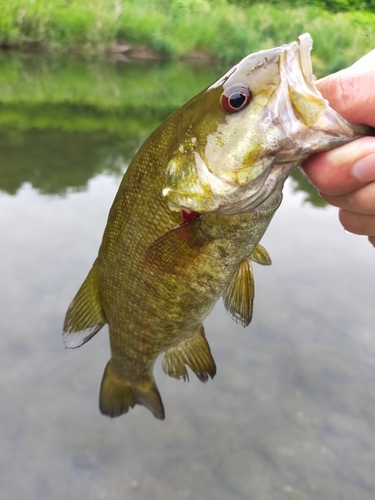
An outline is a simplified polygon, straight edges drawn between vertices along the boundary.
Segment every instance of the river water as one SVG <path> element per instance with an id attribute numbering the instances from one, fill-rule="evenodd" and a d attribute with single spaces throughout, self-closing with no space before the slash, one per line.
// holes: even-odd
<path id="1" fill-rule="evenodd" d="M 105 130 L 80 124 L 70 128 L 61 123 L 72 123 L 93 112 L 92 108 L 72 102 L 25 103 L 26 112 L 22 113 L 22 101 L 14 96 L 1 105 L 4 118 L 0 132 L 0 309 L 2 318 L 0 360 L 0 498 L 34 500 L 142 500 L 147 499 L 250 500 L 373 500 L 375 493 L 375 362 L 374 301 L 375 279 L 374 250 L 366 239 L 345 233 L 338 221 L 336 208 L 314 206 L 293 178 L 286 183 L 284 200 L 262 242 L 273 259 L 272 267 L 255 266 L 256 293 L 254 319 L 246 330 L 231 321 L 220 302 L 204 325 L 218 369 L 215 379 L 203 385 L 192 375 L 189 384 L 166 377 L 157 361 L 155 375 L 166 409 L 166 421 L 157 421 L 147 409 L 137 406 L 126 415 L 112 420 L 99 414 L 98 397 L 102 373 L 110 355 L 107 328 L 80 349 L 69 351 L 63 349 L 61 334 L 65 311 L 95 258 L 112 200 L 129 160 L 159 116 L 123 134 L 116 127 Z M 20 74 L 40 71 L 40 62 L 17 62 Z M 101 75 L 108 66 L 94 68 L 89 60 L 90 71 Z M 100 117 L 113 119 L 115 111 L 100 111 Z M 116 63 L 119 82 L 126 63 Z"/>

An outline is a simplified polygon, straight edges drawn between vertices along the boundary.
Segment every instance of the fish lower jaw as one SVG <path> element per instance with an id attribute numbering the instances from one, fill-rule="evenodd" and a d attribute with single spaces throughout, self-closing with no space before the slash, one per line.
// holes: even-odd
<path id="1" fill-rule="evenodd" d="M 281 200 L 282 189 L 285 181 L 293 169 L 297 167 L 300 163 L 298 160 L 297 162 L 273 165 L 268 171 L 268 175 L 257 191 L 253 193 L 246 191 L 244 193 L 243 199 L 238 201 L 227 213 L 237 214 L 242 213 L 246 213 L 257 210 L 262 206 L 261 210 L 276 209 Z"/>
<path id="2" fill-rule="evenodd" d="M 177 212 L 187 210 L 192 212 L 205 213 L 209 213 L 215 211 L 216 206 L 214 198 L 197 198 L 187 195 L 182 194 L 175 192 L 171 192 L 166 194 L 168 207 L 172 211 Z"/>
<path id="3" fill-rule="evenodd" d="M 301 163 L 298 161 L 295 162 L 279 163 L 275 165 L 267 167 L 262 173 L 245 185 L 241 186 L 231 185 L 229 190 L 217 190 L 212 186 L 211 196 L 195 196 L 191 194 L 181 193 L 167 188 L 163 190 L 163 195 L 167 198 L 169 210 L 175 211 L 190 210 L 201 214 L 214 213 L 226 215 L 233 215 L 250 212 L 265 202 L 277 188 L 281 190 L 285 180 L 293 169 Z"/>

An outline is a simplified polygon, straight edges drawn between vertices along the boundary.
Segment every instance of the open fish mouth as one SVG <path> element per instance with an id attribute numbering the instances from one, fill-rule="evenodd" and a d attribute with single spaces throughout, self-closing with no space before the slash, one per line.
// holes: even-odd
<path id="1" fill-rule="evenodd" d="M 281 192 L 283 184 L 289 174 L 312 154 L 336 147 L 365 134 L 366 130 L 348 123 L 332 109 L 316 87 L 311 62 L 312 37 L 307 33 L 298 37 L 296 41 L 272 49 L 262 50 L 246 57 L 208 88 L 204 94 L 207 100 L 207 115 L 197 127 L 190 123 L 184 141 L 173 154 L 173 160 L 168 165 L 165 185 L 162 192 L 171 210 L 185 209 L 201 213 L 237 214 L 247 212 L 257 207 L 277 189 Z"/>

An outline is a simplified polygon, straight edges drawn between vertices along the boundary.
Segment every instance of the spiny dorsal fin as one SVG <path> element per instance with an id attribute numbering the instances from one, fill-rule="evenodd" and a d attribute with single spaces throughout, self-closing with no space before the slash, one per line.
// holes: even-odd
<path id="1" fill-rule="evenodd" d="M 272 263 L 271 259 L 267 251 L 262 245 L 258 244 L 251 255 L 250 259 L 257 263 L 263 265 L 271 265 Z"/>
<path id="2" fill-rule="evenodd" d="M 227 312 L 231 318 L 245 327 L 250 323 L 252 317 L 254 294 L 254 281 L 251 262 L 248 258 L 244 258 L 237 267 L 229 284 L 223 295 L 223 301 Z"/>
<path id="3" fill-rule="evenodd" d="M 145 266 L 155 268 L 162 272 L 180 274 L 190 267 L 203 252 L 207 244 L 211 241 L 201 230 L 201 219 L 197 218 L 172 229 L 154 241 L 146 251 L 144 257 Z"/>
<path id="4" fill-rule="evenodd" d="M 105 325 L 106 321 L 102 309 L 99 296 L 99 290 L 97 266 L 96 260 L 93 266 L 84 282 L 71 303 L 67 312 L 64 323 L 63 339 L 66 348 L 76 348 L 87 342 L 91 338 Z"/>
<path id="5" fill-rule="evenodd" d="M 133 408 L 137 404 L 145 406 L 153 413 L 156 418 L 163 420 L 165 417 L 164 409 L 160 394 L 153 377 L 151 373 L 148 380 L 144 380 L 137 382 L 133 382 L 122 378 L 118 376 L 113 368 L 112 362 L 110 360 L 107 365 L 103 376 L 100 393 L 100 400 L 99 404 L 101 413 L 112 418 L 119 416 L 128 412 L 129 408 Z"/>
<path id="6" fill-rule="evenodd" d="M 203 325 L 201 325 L 194 334 L 186 339 L 184 339 L 176 346 L 166 351 L 162 362 L 162 366 L 165 373 L 174 378 L 178 379 L 183 378 L 184 381 L 189 380 L 189 378 L 186 366 L 189 366 L 202 382 L 206 382 L 208 377 L 213 378 L 216 373 L 216 366 L 208 343 L 205 337 Z"/>

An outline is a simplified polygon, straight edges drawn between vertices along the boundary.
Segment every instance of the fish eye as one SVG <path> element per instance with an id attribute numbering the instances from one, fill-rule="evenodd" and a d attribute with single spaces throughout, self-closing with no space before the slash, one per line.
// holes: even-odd
<path id="1" fill-rule="evenodd" d="M 235 113 L 243 109 L 250 103 L 251 99 L 251 94 L 248 88 L 244 87 L 236 87 L 224 91 L 221 96 L 220 100 L 221 106 L 225 112 L 230 113 Z"/>

